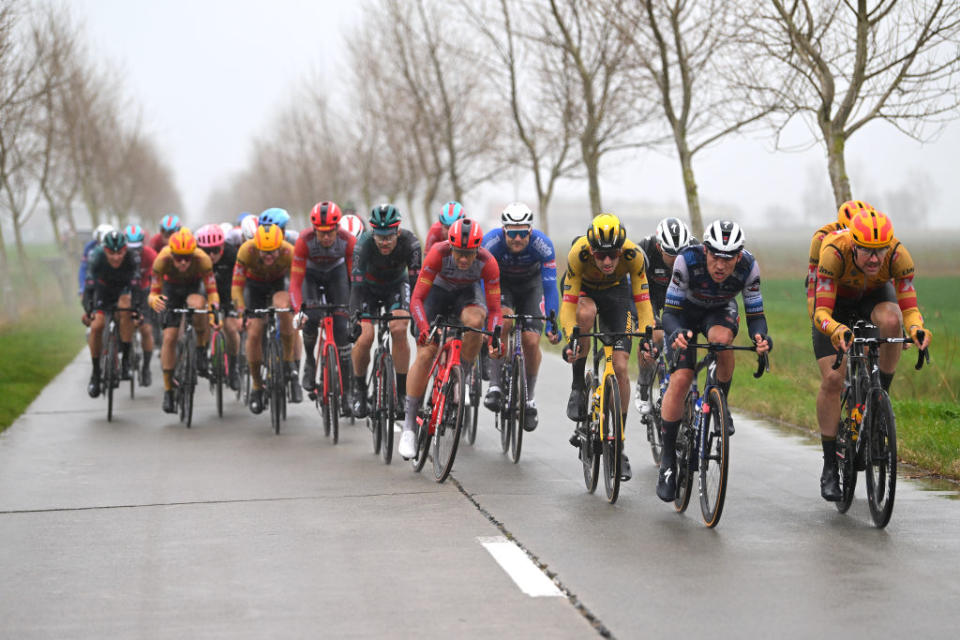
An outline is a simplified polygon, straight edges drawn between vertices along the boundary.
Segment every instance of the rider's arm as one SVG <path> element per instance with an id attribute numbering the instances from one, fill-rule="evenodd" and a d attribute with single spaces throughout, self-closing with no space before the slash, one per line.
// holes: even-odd
<path id="1" fill-rule="evenodd" d="M 755 259 L 746 279 L 742 294 L 748 329 L 750 338 L 753 339 L 755 335 L 767 336 L 768 329 L 763 306 L 760 283 L 760 273 L 758 264 Z"/>
<path id="2" fill-rule="evenodd" d="M 93 311 L 95 285 L 94 266 L 92 263 L 89 270 L 84 268 L 84 279 L 81 292 L 82 298 L 82 304 L 84 309 L 88 315 Z"/>
<path id="3" fill-rule="evenodd" d="M 486 261 L 481 271 L 481 276 L 483 280 L 487 310 L 487 330 L 492 330 L 496 326 L 502 325 L 501 306 L 500 272 L 498 263 L 494 257 L 485 250 L 481 248 L 481 254 L 486 253 Z"/>
<path id="4" fill-rule="evenodd" d="M 208 308 L 212 309 L 219 306 L 219 295 L 211 258 L 202 250 L 198 248 L 195 252 L 194 259 L 198 261 L 198 266 L 199 278 L 203 283 L 206 294 Z"/>
<path id="5" fill-rule="evenodd" d="M 559 308 L 559 297 L 556 279 L 556 256 L 554 246 L 551 240 L 541 232 L 535 232 L 531 242 L 535 242 L 534 248 L 537 252 L 541 261 L 541 275 L 545 313 L 548 317 L 552 311 L 555 315 Z M 548 326 L 548 331 L 552 329 Z"/>
<path id="6" fill-rule="evenodd" d="M 414 234 L 410 233 L 409 240 L 411 244 L 410 249 L 410 253 L 407 266 L 408 276 L 411 290 L 415 287 L 422 265 L 423 256 L 420 243 Z"/>
<path id="7" fill-rule="evenodd" d="M 664 308 L 661 317 L 663 328 L 666 336 L 670 336 L 680 330 L 687 329 L 683 311 L 683 305 L 685 301 L 689 284 L 689 275 L 685 257 L 682 252 L 675 260 L 672 277 L 666 293 Z"/>
<path id="8" fill-rule="evenodd" d="M 302 288 L 307 260 L 309 253 L 305 238 L 308 233 L 303 233 L 297 239 L 294 248 L 294 254 L 291 268 L 290 277 L 289 291 L 293 308 L 300 309 L 302 302 Z M 235 300 L 237 295 L 235 291 L 232 296 Z M 242 299 L 242 287 L 241 287 L 240 295 Z M 238 252 L 238 265 L 240 260 Z"/>
<path id="9" fill-rule="evenodd" d="M 832 315 L 836 304 L 837 290 L 837 279 L 842 275 L 844 267 L 844 256 L 840 249 L 829 241 L 822 246 L 818 264 L 815 306 L 813 321 L 816 328 L 831 339 L 836 346 L 839 335 L 846 331 L 845 326 L 835 320 Z"/>
<path id="10" fill-rule="evenodd" d="M 148 296 L 148 305 L 154 308 L 155 302 L 162 294 L 163 286 L 163 274 L 162 272 L 163 266 L 166 262 L 169 251 L 165 255 L 162 251 L 153 262 L 150 292 Z"/>
<path id="11" fill-rule="evenodd" d="M 892 250 L 891 264 L 891 275 L 894 281 L 898 305 L 902 312 L 903 324 L 911 338 L 915 338 L 916 332 L 924 329 L 924 322 L 918 306 L 917 294 L 913 283 L 915 272 L 913 260 L 906 248 L 901 244 L 897 243 Z"/>
<path id="12" fill-rule="evenodd" d="M 817 272 L 820 252 L 823 241 L 827 234 L 839 227 L 838 223 L 831 223 L 822 227 L 815 232 L 812 237 L 810 247 L 807 280 L 807 297 L 808 313 L 812 320 L 814 314 L 817 277 Z"/>
<path id="13" fill-rule="evenodd" d="M 244 290 L 246 282 L 246 270 L 245 261 L 248 256 L 249 247 L 245 244 L 239 252 L 234 266 L 233 277 L 231 285 L 231 298 L 235 308 L 239 311 L 244 310 Z M 291 276 L 291 296 L 293 292 L 293 279 Z M 243 250 L 247 247 L 248 251 Z"/>
<path id="14" fill-rule="evenodd" d="M 649 285 L 646 275 L 646 269 L 643 252 L 637 247 L 630 247 L 624 253 L 624 257 L 630 264 L 630 275 L 633 298 L 638 316 L 638 324 L 637 331 L 642 331 L 649 327 L 655 327 L 655 321 L 649 293 Z"/>
<path id="15" fill-rule="evenodd" d="M 580 256 L 581 251 L 580 242 L 575 242 L 568 255 L 568 265 L 563 285 L 563 296 L 560 305 L 559 320 L 560 328 L 568 339 L 576 322 L 576 312 L 582 281 L 582 264 Z"/>
<path id="16" fill-rule="evenodd" d="M 357 244 L 357 238 L 352 234 L 341 229 L 339 231 L 343 233 L 346 241 L 345 254 L 345 260 L 348 278 L 348 285 L 350 281 L 350 275 L 353 269 L 354 252 Z"/>
<path id="17" fill-rule="evenodd" d="M 410 301 L 410 308 L 411 314 L 417 326 L 418 332 L 423 333 L 429 332 L 429 322 L 425 316 L 424 301 L 437 275 L 442 267 L 442 258 L 438 249 L 433 249 L 427 255 L 420 273 Z"/>

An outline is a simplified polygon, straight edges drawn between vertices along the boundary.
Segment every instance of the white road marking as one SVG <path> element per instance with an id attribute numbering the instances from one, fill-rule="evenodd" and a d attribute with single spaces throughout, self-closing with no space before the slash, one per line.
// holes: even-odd
<path id="1" fill-rule="evenodd" d="M 523 592 L 532 597 L 562 597 L 563 593 L 556 586 L 531 560 L 519 546 L 502 536 L 493 537 L 477 537 L 479 541 Z"/>

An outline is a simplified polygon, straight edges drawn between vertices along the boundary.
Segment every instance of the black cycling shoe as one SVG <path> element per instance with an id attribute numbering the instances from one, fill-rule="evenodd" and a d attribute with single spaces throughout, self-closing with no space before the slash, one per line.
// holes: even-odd
<path id="1" fill-rule="evenodd" d="M 838 469 L 836 464 L 825 463 L 823 469 L 820 480 L 821 490 L 821 495 L 824 500 L 832 502 L 839 502 L 842 498 L 842 492 L 840 487 Z"/>
<path id="2" fill-rule="evenodd" d="M 100 380 L 100 376 L 99 372 L 94 372 L 91 376 L 88 385 L 87 390 L 88 394 L 91 398 L 95 398 L 99 397 L 101 391 Z"/>
<path id="3" fill-rule="evenodd" d="M 306 362 L 304 366 L 304 370 L 302 384 L 303 389 L 309 391 L 313 391 L 315 386 L 316 370 L 316 366 Z"/>
<path id="4" fill-rule="evenodd" d="M 295 364 L 291 362 L 292 363 L 287 363 L 287 377 L 289 385 L 289 396 L 291 404 L 301 403 L 303 399 L 302 392 L 299 382 L 297 369 Z"/>
<path id="5" fill-rule="evenodd" d="M 121 358 L 120 369 L 120 380 L 125 381 L 132 379 L 132 374 L 130 365 L 129 361 L 125 358 Z"/>
<path id="6" fill-rule="evenodd" d="M 235 367 L 229 370 L 227 376 L 227 384 L 230 389 L 234 391 L 238 391 L 240 387 L 240 382 L 238 373 Z"/>
<path id="7" fill-rule="evenodd" d="M 176 413 L 176 406 L 174 392 L 173 390 L 165 390 L 162 401 L 162 410 L 166 413 Z"/>
<path id="8" fill-rule="evenodd" d="M 368 416 L 369 410 L 367 399 L 366 389 L 356 388 L 354 400 L 352 404 L 353 408 L 353 416 L 357 418 L 364 418 Z"/>
<path id="9" fill-rule="evenodd" d="M 726 415 L 727 432 L 730 436 L 734 435 L 735 431 L 734 423 L 731 415 L 728 411 Z"/>
<path id="10" fill-rule="evenodd" d="M 586 389 L 572 389 L 569 397 L 566 411 L 568 419 L 577 422 L 582 421 L 586 419 Z"/>
<path id="11" fill-rule="evenodd" d="M 538 425 L 538 411 L 536 405 L 527 404 L 524 415 L 525 419 L 523 426 L 523 429 L 528 432 L 534 431 Z"/>
<path id="12" fill-rule="evenodd" d="M 660 467 L 656 489 L 657 496 L 664 502 L 671 502 L 675 500 L 677 492 L 676 468 L 672 467 Z"/>
<path id="13" fill-rule="evenodd" d="M 251 412 L 256 415 L 260 414 L 264 410 L 263 393 L 263 389 L 252 389 L 250 392 L 249 405 Z"/>
<path id="14" fill-rule="evenodd" d="M 632 471 L 629 462 L 628 458 L 625 453 L 621 453 L 621 457 L 620 462 L 621 468 L 620 479 L 623 483 L 632 479 Z"/>
<path id="15" fill-rule="evenodd" d="M 197 375 L 201 377 L 208 377 L 209 361 L 208 355 L 205 347 L 197 347 L 197 354 L 196 363 Z"/>
<path id="16" fill-rule="evenodd" d="M 149 366 L 145 364 L 141 369 L 140 382 L 141 387 L 149 387 L 152 383 L 152 375 Z"/>
<path id="17" fill-rule="evenodd" d="M 488 390 L 483 402 L 485 408 L 493 412 L 498 412 L 501 410 L 503 398 L 503 394 L 499 387 L 491 386 Z"/>
<path id="18" fill-rule="evenodd" d="M 569 444 L 574 447 L 579 449 L 581 446 L 582 439 L 580 430 L 576 428 L 573 433 L 568 440 Z"/>

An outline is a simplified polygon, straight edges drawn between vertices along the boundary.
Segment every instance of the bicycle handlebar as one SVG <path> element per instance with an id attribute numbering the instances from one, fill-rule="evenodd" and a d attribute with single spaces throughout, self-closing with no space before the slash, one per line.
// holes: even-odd
<path id="1" fill-rule="evenodd" d="M 549 322 L 553 329 L 553 333 L 558 333 L 559 331 L 557 324 L 555 311 L 551 310 L 548 316 L 541 315 L 521 314 L 505 314 L 501 316 L 505 319 L 512 319 L 521 321 L 517 325 L 522 324 L 525 326 L 527 321 L 532 320 L 545 320 Z"/>
<path id="2" fill-rule="evenodd" d="M 914 344 L 913 338 L 905 337 L 895 338 L 873 337 L 869 338 L 865 337 L 855 337 L 855 332 L 847 330 L 844 334 L 844 341 L 851 345 L 856 344 L 868 345 L 895 344 Z M 929 349 L 921 349 L 918 354 L 918 358 L 915 367 L 916 370 L 921 370 L 925 361 L 928 365 L 930 363 Z M 837 354 L 834 362 L 831 366 L 832 370 L 837 370 L 841 365 L 845 351 L 841 350 L 837 350 Z M 857 323 L 854 327 L 855 329 L 866 328 L 864 329 L 875 328 L 875 325 Z M 925 337 L 925 333 L 922 329 L 917 332 L 917 341 L 922 343 Z"/>
<path id="3" fill-rule="evenodd" d="M 687 348 L 704 349 L 711 352 L 728 351 L 751 351 L 756 352 L 756 345 L 746 346 L 733 345 L 722 343 L 709 343 L 703 344 L 693 343 L 689 343 Z M 758 380 L 766 371 L 769 371 L 769 360 L 768 353 L 758 354 L 758 366 L 756 371 L 752 376 Z M 675 369 L 685 349 L 677 349 L 673 351 L 671 359 L 672 367 Z"/>
<path id="4" fill-rule="evenodd" d="M 579 327 L 576 326 L 572 329 L 570 339 L 563 351 L 564 354 L 569 349 L 572 353 L 576 353 L 576 344 L 579 339 L 584 338 L 596 337 L 605 345 L 609 346 L 608 341 L 614 339 L 622 337 L 637 337 L 641 339 L 641 344 L 646 343 L 653 349 L 652 341 L 653 327 L 648 325 L 644 332 L 597 332 L 581 333 Z"/>
<path id="5" fill-rule="evenodd" d="M 265 316 L 278 313 L 289 313 L 295 311 L 289 307 L 266 307 L 268 308 L 254 309 L 244 309 L 244 317 L 259 316 Z"/>
<path id="6" fill-rule="evenodd" d="M 449 323 L 444 320 L 442 316 L 438 316 L 431 325 L 431 330 L 428 336 L 428 341 L 434 340 L 438 331 L 443 328 L 452 328 L 452 329 L 477 333 L 491 337 L 491 346 L 495 349 L 499 349 L 502 330 L 502 326 L 496 325 L 492 331 L 470 327 L 459 323 Z"/>

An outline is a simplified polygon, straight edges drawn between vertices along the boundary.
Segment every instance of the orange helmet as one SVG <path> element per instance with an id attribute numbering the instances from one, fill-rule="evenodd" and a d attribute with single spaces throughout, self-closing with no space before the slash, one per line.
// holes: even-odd
<path id="1" fill-rule="evenodd" d="M 850 226 L 851 219 L 859 212 L 864 211 L 868 212 L 877 210 L 873 206 L 863 201 L 857 200 L 851 200 L 843 203 L 838 209 L 837 220 L 840 225 L 846 228 Z"/>
<path id="2" fill-rule="evenodd" d="M 869 248 L 881 248 L 889 246 L 892 242 L 894 237 L 893 225 L 888 216 L 882 213 L 874 211 L 862 211 L 856 214 L 852 219 L 849 226 L 850 233 L 854 243 L 860 247 Z"/>
<path id="3" fill-rule="evenodd" d="M 196 241 L 192 233 L 189 228 L 183 227 L 173 233 L 169 239 L 168 244 L 172 253 L 178 255 L 191 255 L 197 247 Z"/>
<path id="4" fill-rule="evenodd" d="M 258 250 L 265 251 L 273 251 L 280 248 L 284 240 L 284 234 L 277 225 L 271 225 L 267 226 L 263 225 L 258 227 L 254 238 L 255 245 Z"/>
<path id="5" fill-rule="evenodd" d="M 459 250 L 473 250 L 479 248 L 483 239 L 483 233 L 478 223 L 468 218 L 460 218 L 451 225 L 448 234 L 448 239 L 452 247 Z"/>

